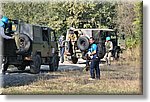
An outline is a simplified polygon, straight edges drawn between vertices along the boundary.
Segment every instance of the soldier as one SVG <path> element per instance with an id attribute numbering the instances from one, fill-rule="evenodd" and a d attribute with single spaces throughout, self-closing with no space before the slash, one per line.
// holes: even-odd
<path id="1" fill-rule="evenodd" d="M 15 44 L 16 42 L 17 49 L 16 53 L 20 52 L 19 51 L 20 46 L 19 48 L 20 45 L 19 41 L 18 38 L 19 40 L 19 35 L 15 32 L 12 37 L 10 36 L 5 35 L 5 30 L 7 23 L 8 25 L 8 19 L 9 21 L 8 17 L 4 16 L 3 15 L 0 21 L 0 34 L 3 38 L 8 39 L 15 39 Z"/>
<path id="2" fill-rule="evenodd" d="M 6 26 L 8 23 L 8 18 L 5 16 L 3 16 L 0 21 L 0 34 L 3 38 L 8 39 L 14 39 L 14 36 L 10 37 L 12 36 L 8 36 L 4 34 L 6 33 L 4 31 L 6 30 L 4 30 Z"/>
<path id="3" fill-rule="evenodd" d="M 99 61 L 100 61 L 98 56 L 97 53 L 97 48 L 98 48 L 96 44 L 94 43 L 95 41 L 93 37 L 91 37 L 89 41 L 91 45 L 88 51 L 88 54 L 91 59 L 90 69 L 90 73 L 91 77 L 89 80 L 94 80 L 96 77 L 96 79 L 100 79 L 100 74 Z M 95 77 L 95 73 L 96 71 L 96 75 Z"/>
<path id="4" fill-rule="evenodd" d="M 105 48 L 106 48 L 106 52 L 104 56 L 105 61 L 106 59 L 107 65 L 108 65 L 112 64 L 111 63 L 110 59 L 112 54 L 113 44 L 110 40 L 110 37 L 106 37 Z"/>
<path id="5" fill-rule="evenodd" d="M 8 18 L 6 16 L 2 16 L 1 20 L 0 21 L 0 36 L 1 36 L 5 39 L 14 39 L 14 36 L 10 37 L 12 36 L 9 36 L 5 35 L 5 30 L 6 26 L 8 23 Z M 2 71 L 3 74 L 5 74 L 6 69 L 5 67 Z M 3 67 L 3 64 L 2 65 Z"/>

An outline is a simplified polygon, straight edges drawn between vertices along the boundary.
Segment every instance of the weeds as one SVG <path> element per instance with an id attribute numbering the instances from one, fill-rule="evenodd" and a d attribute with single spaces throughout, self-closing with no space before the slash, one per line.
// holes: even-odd
<path id="1" fill-rule="evenodd" d="M 47 73 L 50 75 L 62 75 L 57 78 L 49 78 L 51 79 L 42 76 L 39 80 L 34 82 L 29 85 L 20 86 L 16 87 L 16 86 L 3 89 L 3 94 L 77 94 L 102 94 L 142 94 L 142 87 L 141 74 L 139 68 L 133 67 L 135 66 L 125 65 L 120 66 L 118 65 L 112 64 L 112 65 L 107 71 L 106 67 L 108 66 L 101 66 L 101 80 L 97 80 L 91 81 L 87 79 L 91 76 L 89 76 L 89 72 L 83 72 L 79 70 L 75 71 L 59 72 Z M 109 70 L 109 74 L 108 72 Z"/>

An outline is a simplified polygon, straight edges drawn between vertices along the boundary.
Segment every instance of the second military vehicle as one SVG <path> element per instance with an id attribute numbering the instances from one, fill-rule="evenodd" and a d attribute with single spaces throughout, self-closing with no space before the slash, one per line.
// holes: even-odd
<path id="1" fill-rule="evenodd" d="M 121 47 L 119 45 L 117 31 L 112 29 L 69 29 L 67 30 L 66 39 L 66 47 L 65 54 L 66 60 L 70 60 L 75 64 L 77 63 L 79 58 L 87 59 L 86 58 L 86 56 L 85 56 L 90 45 L 89 42 L 89 38 L 92 37 L 95 39 L 95 43 L 98 44 L 99 44 L 100 52 L 99 51 L 100 55 L 99 53 L 101 59 L 103 58 L 106 51 L 105 49 L 105 45 L 106 37 L 108 36 L 110 37 L 113 44 L 112 58 L 113 56 L 116 60 L 117 59 L 119 58 L 119 54 L 121 50 Z"/>

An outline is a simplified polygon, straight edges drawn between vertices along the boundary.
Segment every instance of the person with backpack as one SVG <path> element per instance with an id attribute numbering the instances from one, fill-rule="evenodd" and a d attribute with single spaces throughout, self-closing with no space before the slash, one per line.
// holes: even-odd
<path id="1" fill-rule="evenodd" d="M 113 47 L 113 43 L 109 40 L 111 40 L 110 37 L 106 37 L 105 48 L 106 48 L 106 52 L 104 56 L 105 61 L 106 59 L 107 65 L 110 65 L 111 63 L 110 59 L 111 61 L 111 59 Z"/>
<path id="2" fill-rule="evenodd" d="M 97 50 L 98 48 L 96 43 L 95 45 L 95 41 L 93 37 L 91 37 L 89 41 L 90 43 L 90 48 L 88 50 L 88 55 L 91 59 L 90 68 L 90 72 L 91 78 L 90 76 L 89 80 L 99 79 L 98 80 L 100 79 L 100 74 L 99 61 L 100 61 L 98 55 L 97 54 Z"/>

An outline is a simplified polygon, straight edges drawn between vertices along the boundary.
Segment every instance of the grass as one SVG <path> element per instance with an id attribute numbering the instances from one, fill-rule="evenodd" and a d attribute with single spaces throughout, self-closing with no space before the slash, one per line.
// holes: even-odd
<path id="1" fill-rule="evenodd" d="M 142 72 L 142 68 L 140 65 L 138 66 L 133 63 L 112 62 L 112 66 L 108 67 L 104 65 L 105 66 L 101 66 L 101 80 L 96 80 L 92 81 L 87 79 L 90 77 L 89 72 L 88 72 L 81 70 L 72 71 L 56 72 L 50 72 L 46 74 L 56 76 L 58 75 L 60 77 L 54 78 L 47 78 L 44 76 L 39 76 L 38 80 L 31 83 L 32 84 L 26 85 L 16 86 L 12 86 L 5 88 L 3 88 L 3 93 L 1 94 L 56 94 L 54 95 L 58 94 L 69 95 L 67 94 L 78 95 L 83 94 L 87 95 L 88 94 L 95 95 L 100 94 L 98 95 L 105 94 L 113 94 L 117 95 L 130 94 L 138 95 L 143 94 L 142 75 L 141 70 Z"/>

